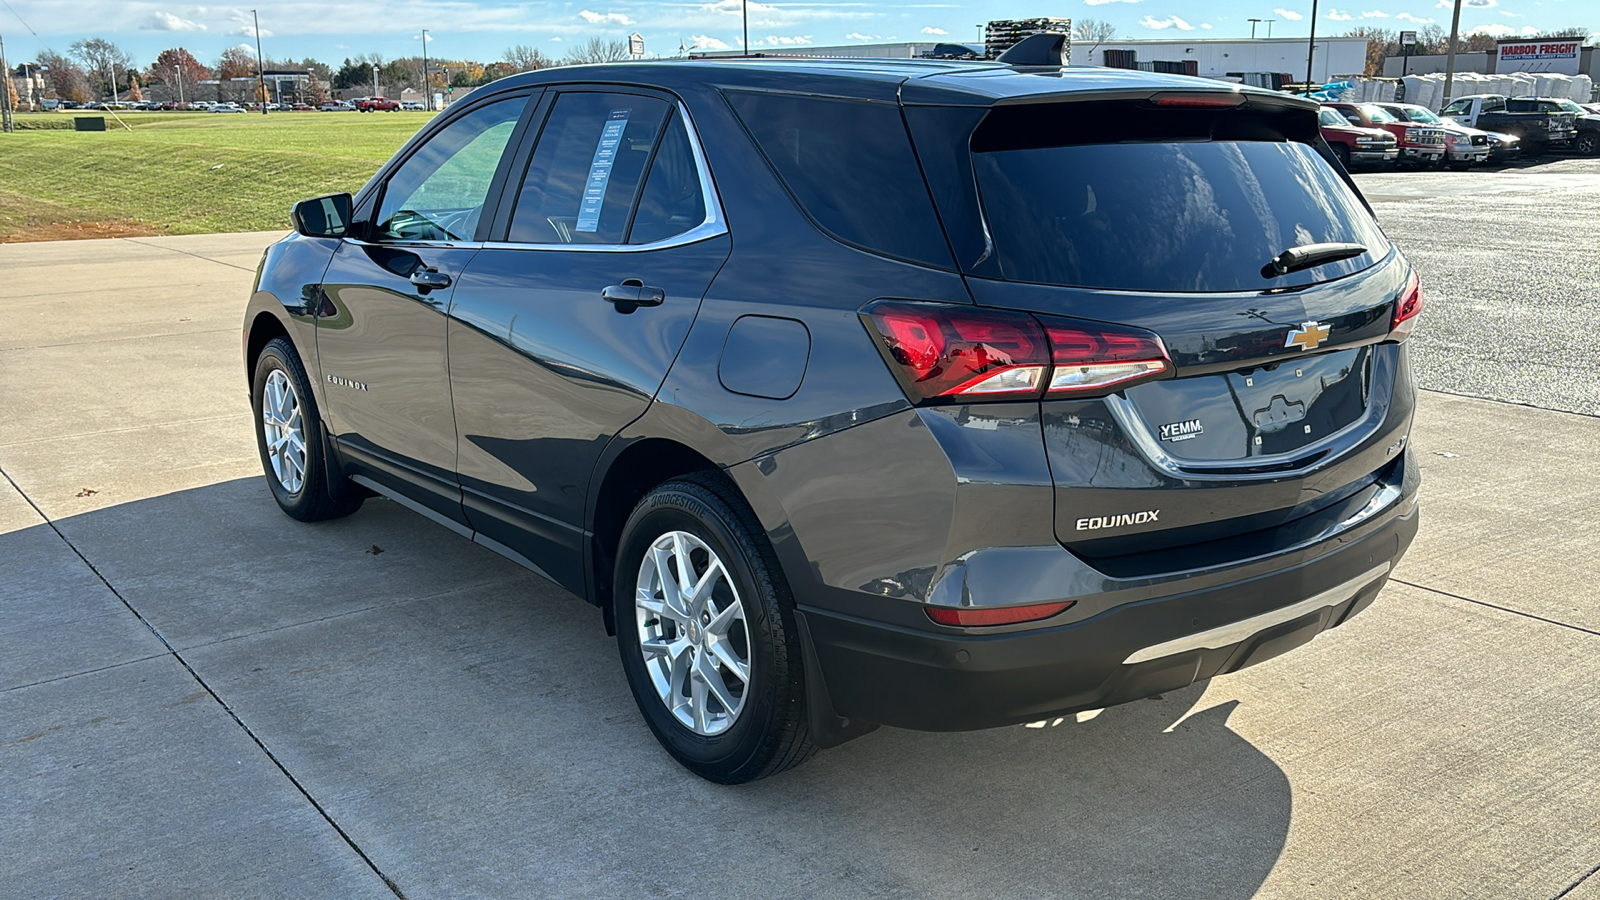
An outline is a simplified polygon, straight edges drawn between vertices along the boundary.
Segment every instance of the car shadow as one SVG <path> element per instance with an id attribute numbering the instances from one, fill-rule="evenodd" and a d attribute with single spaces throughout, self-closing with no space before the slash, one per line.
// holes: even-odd
<path id="1" fill-rule="evenodd" d="M 584 602 L 389 501 L 374 500 L 348 519 L 305 526 L 279 514 L 260 479 L 241 479 L 82 513 L 56 522 L 63 535 L 157 629 L 355 843 L 406 895 L 673 896 L 762 897 L 1252 897 L 1284 851 L 1293 807 L 1290 780 L 1273 760 L 1227 726 L 1236 702 L 1207 702 L 1204 685 L 1113 708 L 1081 723 L 1076 717 L 973 733 L 937 734 L 881 729 L 771 779 L 735 788 L 707 783 L 681 769 L 660 750 L 638 713 L 597 612 Z M 41 526 L 0 535 L 0 557 L 36 536 Z"/>

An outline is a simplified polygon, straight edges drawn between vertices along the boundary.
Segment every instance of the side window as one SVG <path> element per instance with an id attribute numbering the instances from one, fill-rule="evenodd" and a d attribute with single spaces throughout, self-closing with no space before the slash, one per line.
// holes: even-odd
<path id="1" fill-rule="evenodd" d="M 1497 98 L 1484 100 L 1481 107 L 1481 112 L 1491 112 L 1506 110 L 1506 101 Z"/>
<path id="2" fill-rule="evenodd" d="M 459 118 L 434 135 L 396 170 L 385 186 L 374 232 L 377 241 L 433 241 L 472 240 L 495 172 L 528 98 L 516 97 L 487 104 Z"/>
<path id="3" fill-rule="evenodd" d="M 1470 101 L 1458 100 L 1450 104 L 1442 111 L 1441 115 L 1450 116 L 1463 115 L 1469 112 Z"/>
<path id="4" fill-rule="evenodd" d="M 652 163 L 627 240 L 630 245 L 648 244 L 672 238 L 702 224 L 707 217 L 700 175 L 686 129 L 681 117 L 674 114 L 667 127 Z"/>
<path id="5" fill-rule="evenodd" d="M 572 92 L 559 95 L 542 130 L 519 191 L 508 238 L 512 242 L 550 244 L 622 244 L 645 170 L 670 108 L 664 101 L 636 95 L 592 92 Z"/>
<path id="6" fill-rule="evenodd" d="M 952 257 L 934 210 L 899 109 L 896 104 L 747 91 L 729 91 L 727 96 L 738 116 L 798 203 L 823 229 L 842 240 L 881 254 L 951 269 Z"/>

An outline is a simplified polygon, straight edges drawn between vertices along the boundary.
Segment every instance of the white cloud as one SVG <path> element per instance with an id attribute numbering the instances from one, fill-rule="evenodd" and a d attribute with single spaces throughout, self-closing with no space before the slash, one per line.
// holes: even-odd
<path id="1" fill-rule="evenodd" d="M 843 36 L 849 40 L 854 40 L 868 42 L 878 41 L 882 40 L 881 35 L 869 35 L 856 32 L 852 32 Z"/>
<path id="2" fill-rule="evenodd" d="M 1522 17 L 1522 14 L 1517 13 L 1505 10 L 1500 10 L 1499 14 L 1506 17 L 1513 18 L 1517 18 Z"/>
<path id="3" fill-rule="evenodd" d="M 598 13 L 588 10 L 581 10 L 578 15 L 589 24 L 604 24 L 631 25 L 636 23 L 625 14 L 617 13 Z"/>
<path id="4" fill-rule="evenodd" d="M 1354 17 L 1347 12 L 1332 8 L 1326 13 L 1325 18 L 1331 21 L 1351 21 Z"/>
<path id="5" fill-rule="evenodd" d="M 1200 26 L 1201 29 L 1207 30 L 1211 30 L 1214 26 L 1210 23 L 1202 23 Z"/>
<path id="6" fill-rule="evenodd" d="M 164 12 L 156 12 L 141 26 L 141 30 L 170 31 L 206 31 L 206 25 L 197 22 Z"/>
<path id="7" fill-rule="evenodd" d="M 1288 21 L 1301 21 L 1304 17 L 1302 14 L 1291 10 L 1280 8 L 1275 8 L 1274 11 L 1279 17 Z"/>
<path id="8" fill-rule="evenodd" d="M 1175 28 L 1182 31 L 1194 30 L 1194 26 L 1176 15 L 1167 18 L 1159 19 L 1147 14 L 1139 23 L 1143 27 L 1154 30 L 1163 30 L 1169 28 Z"/>
<path id="9" fill-rule="evenodd" d="M 812 43 L 812 36 L 808 35 L 800 36 L 772 36 L 770 35 L 765 38 L 766 45 L 781 46 L 808 45 Z"/>
<path id="10" fill-rule="evenodd" d="M 740 0 L 715 0 L 715 2 L 704 4 L 699 8 L 703 11 L 733 15 L 742 15 L 746 13 L 775 13 L 779 11 L 777 7 L 752 1 L 742 4 Z"/>
<path id="11" fill-rule="evenodd" d="M 1496 37 L 1508 37 L 1516 35 L 1516 29 L 1510 26 L 1501 24 L 1486 24 L 1464 30 L 1463 35 L 1469 36 L 1481 34 Z"/>
<path id="12" fill-rule="evenodd" d="M 1085 4 L 1089 6 L 1095 6 L 1104 5 L 1115 2 L 1137 3 L 1141 1 L 1139 0 L 1084 0 Z"/>
<path id="13" fill-rule="evenodd" d="M 1463 6 L 1481 9 L 1485 9 L 1494 7 L 1498 5 L 1498 0 L 1464 0 Z"/>
<path id="14" fill-rule="evenodd" d="M 922 34 L 937 35 L 948 35 L 947 31 L 941 28 L 929 26 L 921 29 Z"/>
<path id="15" fill-rule="evenodd" d="M 1419 17 L 1407 12 L 1402 12 L 1394 17 L 1399 20 L 1403 20 L 1422 25 L 1433 24 L 1436 19 L 1424 17 Z"/>
<path id="16" fill-rule="evenodd" d="M 1360 14 L 1360 18 L 1365 19 L 1384 19 L 1392 17 L 1389 14 L 1380 10 L 1374 10 L 1372 11 L 1365 11 Z"/>
<path id="17" fill-rule="evenodd" d="M 1542 33 L 1541 29 L 1530 26 L 1523 26 L 1520 30 L 1520 34 L 1525 37 L 1530 36 L 1534 36 Z"/>
<path id="18" fill-rule="evenodd" d="M 730 45 L 722 40 L 706 35 L 695 35 L 688 38 L 694 49 L 703 50 L 725 50 L 730 49 Z"/>

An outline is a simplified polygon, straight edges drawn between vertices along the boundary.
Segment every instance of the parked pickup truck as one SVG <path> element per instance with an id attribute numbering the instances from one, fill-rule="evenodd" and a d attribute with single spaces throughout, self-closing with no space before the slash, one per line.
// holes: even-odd
<path id="1" fill-rule="evenodd" d="M 363 98 L 355 104 L 358 111 L 362 112 L 385 111 L 398 111 L 402 105 L 397 101 L 391 100 L 381 96 Z"/>
<path id="2" fill-rule="evenodd" d="M 1334 109 L 1351 124 L 1359 127 L 1380 128 L 1391 132 L 1399 142 L 1399 160 L 1420 165 L 1437 163 L 1444 158 L 1446 150 L 1444 130 L 1436 125 L 1411 124 L 1403 122 L 1372 103 L 1347 103 L 1337 102 L 1326 104 L 1328 108 Z"/>
<path id="3" fill-rule="evenodd" d="M 1443 109 L 1441 114 L 1469 127 L 1518 135 L 1527 155 L 1537 155 L 1551 148 L 1564 148 L 1572 142 L 1577 132 L 1574 114 L 1563 110 L 1558 100 L 1539 98 L 1507 98 L 1502 95 L 1486 94 L 1461 97 L 1454 100 Z"/>
<path id="4" fill-rule="evenodd" d="M 1460 170 L 1488 161 L 1491 151 L 1489 132 L 1461 125 L 1455 121 L 1443 119 L 1424 106 L 1414 104 L 1381 102 L 1376 105 L 1402 122 L 1440 127 L 1445 133 L 1446 152 L 1444 161 L 1450 168 Z"/>
<path id="5" fill-rule="evenodd" d="M 1393 164 L 1399 156 L 1397 139 L 1393 134 L 1384 129 L 1353 126 L 1337 111 L 1323 106 L 1319 113 L 1320 134 L 1346 169 L 1358 164 Z"/>

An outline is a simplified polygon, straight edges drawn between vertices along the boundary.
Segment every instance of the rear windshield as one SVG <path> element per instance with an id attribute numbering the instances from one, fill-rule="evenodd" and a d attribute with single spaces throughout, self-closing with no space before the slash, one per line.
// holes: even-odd
<path id="1" fill-rule="evenodd" d="M 1008 149 L 972 154 L 986 218 L 1003 275 L 1008 280 L 1091 288 L 1170 292 L 1231 292 L 1305 285 L 1360 271 L 1388 254 L 1388 242 L 1362 203 L 1314 148 L 1298 141 L 1161 141 Z M 1350 242 L 1368 247 L 1367 254 L 1272 278 L 1263 277 L 1263 266 L 1287 248 L 1325 242 Z"/>

